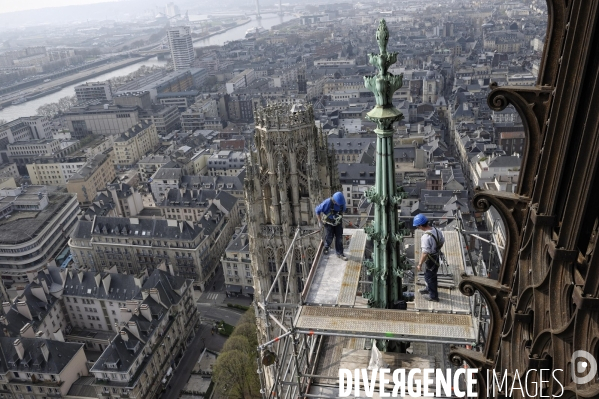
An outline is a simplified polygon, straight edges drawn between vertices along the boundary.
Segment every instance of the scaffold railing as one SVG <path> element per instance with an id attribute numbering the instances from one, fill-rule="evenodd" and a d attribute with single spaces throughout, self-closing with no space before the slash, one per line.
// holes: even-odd
<path id="1" fill-rule="evenodd" d="M 488 327 L 488 311 L 483 299 L 477 293 L 472 297 L 471 314 L 428 313 L 368 308 L 366 304 L 343 307 L 338 304 L 307 304 L 306 302 L 322 257 L 322 241 L 311 264 L 302 263 L 301 277 L 305 283 L 301 293 L 294 293 L 297 303 L 287 301 L 291 293 L 288 279 L 279 295 L 283 299 L 279 302 L 271 301 L 272 294 L 284 271 L 289 256 L 299 249 L 304 261 L 305 250 L 304 239 L 317 234 L 321 234 L 320 230 L 308 231 L 298 227 L 283 259 L 276 271 L 276 276 L 266 295 L 256 303 L 266 328 L 266 341 L 258 346 L 258 372 L 260 376 L 262 398 L 295 398 L 330 397 L 310 393 L 311 386 L 334 385 L 337 377 L 318 372 L 318 366 L 324 362 L 325 348 L 329 351 L 330 339 L 352 341 L 356 345 L 368 346 L 370 340 L 383 338 L 388 341 L 411 342 L 423 342 L 433 344 L 446 344 L 471 345 L 482 350 Z M 496 240 L 496 226 L 490 231 L 471 231 L 466 229 L 461 212 L 457 211 L 453 215 L 436 218 L 432 220 L 456 220 L 455 226 L 464 266 L 469 265 L 472 272 L 486 277 L 486 267 L 484 259 L 479 255 L 476 264 L 468 251 L 473 249 L 468 246 L 468 236 L 490 245 L 492 255 L 500 261 L 503 248 Z M 431 326 L 436 322 L 445 324 L 446 335 L 421 339 L 427 326 L 423 318 L 430 317 Z M 363 271 L 358 274 L 359 285 L 356 298 L 369 282 Z M 360 218 L 366 221 L 368 217 L 347 214 L 344 218 Z M 376 321 L 382 319 L 387 320 L 386 325 Z M 377 325 L 367 328 L 363 326 L 368 323 Z M 468 325 L 469 318 L 475 321 L 472 326 Z M 312 328 L 314 323 L 319 324 L 320 328 Z M 410 330 L 411 325 L 421 330 Z M 361 321 L 362 327 L 354 328 Z M 379 315 L 373 312 L 386 313 Z M 395 323 L 389 318 L 395 318 Z"/>

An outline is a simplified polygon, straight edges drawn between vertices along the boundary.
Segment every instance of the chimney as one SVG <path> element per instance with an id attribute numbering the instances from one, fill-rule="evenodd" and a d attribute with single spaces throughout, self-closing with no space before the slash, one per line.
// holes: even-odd
<path id="1" fill-rule="evenodd" d="M 49 294 L 50 293 L 48 288 L 46 280 L 43 277 L 42 279 L 41 277 L 40 282 L 45 294 Z"/>
<path id="2" fill-rule="evenodd" d="M 35 338 L 35 333 L 31 323 L 27 323 L 21 328 L 20 332 L 20 336 L 26 338 Z"/>
<path id="3" fill-rule="evenodd" d="M 10 302 L 4 302 L 2 303 L 3 309 L 4 314 L 8 314 L 11 308 L 11 306 Z"/>
<path id="4" fill-rule="evenodd" d="M 79 282 L 82 283 L 84 274 L 83 271 L 84 270 L 79 270 L 77 274 L 79 279 Z"/>
<path id="5" fill-rule="evenodd" d="M 128 329 L 137 339 L 141 339 L 140 338 L 138 327 L 136 322 L 134 321 L 129 321 L 127 324 Z"/>
<path id="6" fill-rule="evenodd" d="M 142 295 L 142 299 L 145 300 L 149 295 L 149 293 L 147 289 L 145 289 L 141 291 Z"/>
<path id="7" fill-rule="evenodd" d="M 48 301 L 46 294 L 44 291 L 44 288 L 40 285 L 34 286 L 32 283 L 31 288 L 31 293 L 38 299 L 42 302 L 47 303 Z"/>
<path id="8" fill-rule="evenodd" d="M 129 338 L 127 333 L 124 329 L 120 331 L 120 335 L 123 340 L 123 341 L 128 342 L 128 338 Z"/>
<path id="9" fill-rule="evenodd" d="M 48 346 L 47 346 L 45 341 L 39 345 L 39 348 L 43 355 L 46 362 L 48 361 L 50 353 L 49 352 Z"/>
<path id="10" fill-rule="evenodd" d="M 54 340 L 62 342 L 65 342 L 64 337 L 59 327 L 54 333 Z"/>
<path id="11" fill-rule="evenodd" d="M 150 291 L 149 291 L 151 298 L 155 301 L 160 304 L 162 304 L 161 297 L 160 299 L 160 294 L 157 288 L 150 288 Z"/>
<path id="12" fill-rule="evenodd" d="M 97 272 L 94 277 L 96 284 L 97 288 L 99 288 L 102 280 L 100 272 Z"/>
<path id="13" fill-rule="evenodd" d="M 106 295 L 107 294 L 108 296 L 109 292 L 110 284 L 111 280 L 111 276 L 110 274 L 106 274 L 102 281 Z"/>
<path id="14" fill-rule="evenodd" d="M 146 304 L 142 304 L 140 308 L 141 312 L 144 318 L 151 322 L 152 321 L 152 317 L 151 312 L 148 305 Z"/>
<path id="15" fill-rule="evenodd" d="M 21 360 L 24 358 L 24 352 L 25 354 L 24 348 L 20 339 L 18 337 L 14 342 L 13 344 L 18 355 Z"/>
<path id="16" fill-rule="evenodd" d="M 32 316 L 29 308 L 26 302 L 22 301 L 18 301 L 17 304 L 17 311 L 22 315 L 30 320 L 32 320 Z"/>
<path id="17" fill-rule="evenodd" d="M 130 309 L 124 308 L 120 308 L 120 315 L 121 321 L 125 322 L 126 323 L 131 319 L 132 315 L 132 313 Z"/>

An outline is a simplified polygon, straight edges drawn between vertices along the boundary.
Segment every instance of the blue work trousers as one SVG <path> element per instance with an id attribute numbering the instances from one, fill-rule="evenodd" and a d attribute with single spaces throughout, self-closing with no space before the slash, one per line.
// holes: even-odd
<path id="1" fill-rule="evenodd" d="M 438 299 L 438 284 L 437 275 L 439 268 L 439 260 L 438 255 L 429 255 L 436 261 L 436 265 L 429 257 L 425 263 L 424 278 L 426 283 L 428 292 L 431 299 Z"/>
<path id="2" fill-rule="evenodd" d="M 342 222 L 335 226 L 330 224 L 325 223 L 326 234 L 325 243 L 325 248 L 329 248 L 334 238 L 335 238 L 335 249 L 337 254 L 343 254 L 343 227 Z"/>

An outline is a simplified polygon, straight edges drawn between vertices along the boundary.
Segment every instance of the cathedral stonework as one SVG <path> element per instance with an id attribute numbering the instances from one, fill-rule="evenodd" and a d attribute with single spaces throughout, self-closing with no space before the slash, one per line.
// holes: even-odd
<path id="1" fill-rule="evenodd" d="M 274 104 L 255 110 L 254 115 L 255 125 L 254 148 L 249 157 L 245 185 L 246 206 L 248 213 L 248 229 L 256 302 L 263 302 L 275 280 L 278 271 L 292 242 L 298 227 L 302 236 L 316 230 L 314 209 L 319 202 L 331 195 L 340 186 L 333 149 L 329 151 L 325 135 L 315 125 L 312 105 L 295 104 L 291 107 L 287 104 Z M 297 242 L 287 259 L 283 270 L 277 280 L 268 302 L 289 303 L 299 303 L 299 297 L 320 241 L 320 234 L 314 234 Z M 263 331 L 263 323 L 259 320 L 259 328 Z M 256 309 L 259 316 L 264 316 L 260 309 Z"/>

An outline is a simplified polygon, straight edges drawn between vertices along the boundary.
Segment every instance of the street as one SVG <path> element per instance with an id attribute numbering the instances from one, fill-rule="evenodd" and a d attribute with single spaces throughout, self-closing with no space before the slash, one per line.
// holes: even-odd
<path id="1" fill-rule="evenodd" d="M 241 304 L 247 306 L 251 306 L 251 299 L 244 297 L 236 297 L 227 298 L 225 290 L 224 278 L 221 271 L 214 278 L 208 287 L 215 290 L 208 290 L 196 296 L 196 299 L 202 323 L 195 336 L 185 352 L 178 366 L 173 372 L 173 376 L 166 390 L 162 394 L 161 399 L 177 399 L 190 377 L 193 369 L 205 347 L 213 351 L 220 352 L 227 338 L 217 334 L 211 334 L 211 330 L 214 321 L 222 320 L 228 324 L 235 326 L 245 311 L 233 308 L 228 308 L 226 304 L 229 303 Z"/>

